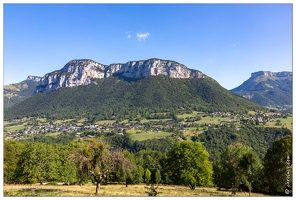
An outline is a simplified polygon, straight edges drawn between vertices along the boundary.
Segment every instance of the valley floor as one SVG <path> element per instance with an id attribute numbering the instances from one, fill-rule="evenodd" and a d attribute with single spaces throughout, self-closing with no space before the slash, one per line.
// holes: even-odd
<path id="1" fill-rule="evenodd" d="M 30 185 L 20 185 L 4 184 L 4 197 L 13 196 L 37 196 L 41 197 L 50 196 L 73 196 L 71 197 L 80 196 L 94 196 L 95 189 L 95 185 L 89 184 L 81 186 L 77 185 L 66 186 L 62 185 L 36 185 L 38 184 Z M 194 190 L 190 190 L 189 187 L 168 185 L 159 185 L 157 192 L 162 192 L 158 196 L 197 196 L 232 196 L 231 191 L 218 191 L 217 188 L 197 188 Z M 101 196 L 127 196 L 140 196 L 144 197 L 148 196 L 146 192 L 145 185 L 141 184 L 142 185 L 130 185 L 126 188 L 125 185 L 101 185 Z M 236 196 L 248 196 L 248 192 L 237 192 Z M 266 196 L 266 195 L 258 193 L 252 193 L 251 196 Z"/>

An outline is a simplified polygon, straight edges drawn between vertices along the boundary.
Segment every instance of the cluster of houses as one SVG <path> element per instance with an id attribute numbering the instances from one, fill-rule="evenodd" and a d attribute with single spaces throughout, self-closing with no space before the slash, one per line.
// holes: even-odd
<path id="1" fill-rule="evenodd" d="M 76 125 L 71 123 L 53 124 L 44 123 L 40 125 L 34 125 L 27 126 L 23 129 L 12 132 L 8 131 L 5 131 L 6 139 L 22 139 L 26 138 L 30 135 L 35 135 L 49 133 L 61 132 L 66 133 L 70 133 L 77 132 L 77 137 L 79 137 L 79 132 L 88 131 L 116 131 L 119 135 L 123 135 L 123 130 L 136 129 L 145 131 L 150 130 L 156 132 L 163 131 L 172 132 L 177 130 L 181 131 L 187 127 L 198 126 L 197 123 L 186 123 L 182 122 L 177 124 L 174 120 L 160 121 L 150 121 L 149 123 L 133 122 L 128 122 L 124 124 L 116 123 L 110 124 L 89 124 L 81 126 Z M 287 114 L 279 113 L 273 113 L 269 115 L 265 114 L 249 115 L 242 115 L 234 114 L 226 112 L 215 112 L 202 116 L 204 117 L 208 116 L 215 117 L 227 117 L 229 120 L 222 120 L 214 126 L 229 126 L 230 123 L 235 122 L 241 123 L 258 122 L 260 123 L 265 122 L 275 121 L 275 118 L 282 118 L 288 115 Z M 201 125 L 210 127 L 215 124 L 208 123 L 205 125 Z"/>

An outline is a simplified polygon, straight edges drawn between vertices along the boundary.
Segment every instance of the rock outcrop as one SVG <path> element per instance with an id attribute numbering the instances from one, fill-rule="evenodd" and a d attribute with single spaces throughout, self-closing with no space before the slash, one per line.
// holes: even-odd
<path id="1" fill-rule="evenodd" d="M 124 64 L 118 64 L 104 65 L 96 62 L 92 60 L 85 60 L 73 60 L 69 62 L 60 70 L 55 71 L 47 74 L 39 79 L 40 83 L 36 88 L 35 93 L 46 92 L 50 91 L 55 90 L 61 87 L 70 87 L 82 85 L 97 84 L 96 79 L 108 78 L 109 76 L 113 76 L 115 75 L 133 79 L 140 79 L 149 76 L 165 75 L 174 78 L 202 78 L 205 76 L 200 71 L 189 69 L 186 66 L 173 61 L 157 59 L 152 59 L 140 61 L 131 61 Z"/>
<path id="2" fill-rule="evenodd" d="M 256 77 L 261 76 L 265 76 L 272 77 L 270 76 L 279 77 L 292 77 L 292 72 L 285 71 L 281 72 L 277 72 L 265 71 L 257 71 L 259 72 L 255 72 L 251 74 L 251 77 L 255 78 Z"/>
<path id="3" fill-rule="evenodd" d="M 40 82 L 40 81 L 42 77 L 35 76 L 29 75 L 26 80 L 30 80 L 28 81 L 32 80 L 30 81 Z"/>

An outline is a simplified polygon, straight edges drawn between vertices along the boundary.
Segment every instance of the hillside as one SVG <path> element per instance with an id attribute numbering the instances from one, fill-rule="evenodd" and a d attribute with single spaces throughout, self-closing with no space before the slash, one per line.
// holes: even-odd
<path id="1" fill-rule="evenodd" d="M 4 114 L 5 119 L 34 116 L 43 116 L 59 118 L 87 117 L 97 120 L 116 118 L 140 117 L 155 112 L 167 112 L 174 113 L 178 110 L 222 111 L 231 111 L 242 112 L 248 110 L 259 110 L 263 108 L 248 100 L 230 92 L 221 86 L 214 80 L 208 77 L 202 78 L 187 78 L 181 79 L 171 78 L 167 76 L 160 75 L 158 76 L 150 76 L 137 80 L 124 78 L 120 76 L 116 77 L 114 76 L 103 79 L 96 79 L 96 86 L 94 84 L 83 86 L 60 88 L 54 91 L 37 94 L 6 110 Z"/>
<path id="2" fill-rule="evenodd" d="M 19 83 L 18 83 L 7 85 L 4 86 L 4 109 L 6 109 L 14 105 L 15 104 L 20 102 L 33 95 L 35 89 L 39 83 L 40 79 L 40 77 L 31 76 L 27 76 L 29 77 L 25 80 Z"/>
<path id="3" fill-rule="evenodd" d="M 258 104 L 263 106 L 274 107 L 279 107 L 292 106 L 292 72 L 278 72 L 261 71 L 252 73 L 251 77 L 241 85 L 231 90 L 231 91 L 252 101 Z"/>

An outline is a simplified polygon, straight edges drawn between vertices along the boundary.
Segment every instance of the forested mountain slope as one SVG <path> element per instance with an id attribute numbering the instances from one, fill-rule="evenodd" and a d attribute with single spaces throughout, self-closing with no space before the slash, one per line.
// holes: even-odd
<path id="1" fill-rule="evenodd" d="M 279 106 L 292 105 L 292 72 L 278 72 L 261 71 L 253 73 L 249 79 L 239 86 L 231 90 L 233 92 L 251 100 L 252 101 L 263 106 L 270 106 L 275 107 Z"/>
<path id="2" fill-rule="evenodd" d="M 65 88 L 60 88 L 55 91 L 37 94 L 6 110 L 4 114 L 5 119 L 22 117 L 37 116 L 42 116 L 62 118 L 69 118 L 78 116 L 83 117 L 97 117 L 98 120 L 102 119 L 106 119 L 135 116 L 139 115 L 145 117 L 145 114 L 153 112 L 168 112 L 175 113 L 178 109 L 187 110 L 214 111 L 232 111 L 241 112 L 249 110 L 259 110 L 264 108 L 244 98 L 230 92 L 218 84 L 216 81 L 209 77 L 201 78 L 185 78 L 181 79 L 168 77 L 168 76 L 159 75 L 157 76 L 150 76 L 137 80 L 124 78 L 120 76 L 116 77 L 114 76 L 103 79 L 96 79 L 97 85 L 90 85 Z"/>

